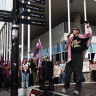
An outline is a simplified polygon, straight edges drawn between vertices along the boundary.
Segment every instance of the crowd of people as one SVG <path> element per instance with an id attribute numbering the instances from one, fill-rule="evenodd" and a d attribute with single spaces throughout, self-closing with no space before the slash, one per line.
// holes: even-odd
<path id="1" fill-rule="evenodd" d="M 18 69 L 18 73 L 19 87 L 25 88 L 31 86 L 37 85 L 39 84 L 39 80 L 40 76 L 39 77 L 40 73 L 39 75 L 41 65 L 42 65 L 42 61 L 49 61 L 49 58 L 41 59 L 41 58 L 37 61 L 35 58 L 27 60 L 25 57 L 21 63 L 20 65 L 19 63 Z M 9 90 L 11 85 L 10 84 L 11 78 L 10 80 L 11 74 L 11 64 L 5 64 L 3 58 L 1 58 L 0 63 L 0 90 L 3 86 L 3 88 L 8 90 L 8 88 Z M 63 59 L 60 63 L 59 61 L 53 62 L 54 66 L 53 64 L 53 72 L 54 82 L 55 84 L 64 83 L 64 79 L 65 73 L 64 74 L 66 63 L 66 61 L 65 63 Z"/>
<path id="2" fill-rule="evenodd" d="M 40 76 L 39 72 L 40 72 L 39 68 L 42 67 L 42 61 L 49 61 L 49 58 L 43 59 L 40 58 L 37 63 L 37 60 L 35 58 L 27 60 L 25 57 L 18 68 L 19 70 L 18 76 L 19 82 L 19 87 L 26 88 L 30 86 L 39 85 L 39 78 L 40 78 L 39 74 Z M 2 60 L 1 58 L 0 67 L 0 90 L 3 86 L 3 88 L 8 90 L 9 88 L 10 90 L 10 85 L 11 69 L 11 65 L 9 64 L 4 64 L 3 58 Z M 66 62 L 63 60 L 62 59 L 60 63 L 60 61 L 53 62 L 53 70 L 54 84 L 64 84 L 65 82 L 65 72 Z M 73 71 L 74 75 L 73 73 L 73 78 L 71 78 L 75 80 L 71 81 L 74 82 L 73 81 L 76 82 L 75 75 L 76 75 Z M 92 59 L 90 62 L 89 60 L 89 65 L 93 64 Z M 94 74 L 91 76 L 95 77 L 93 79 L 94 82 L 96 76 L 93 76 Z M 93 71 L 95 70 L 93 70 L 92 73 L 94 73 Z"/>
<path id="3" fill-rule="evenodd" d="M 30 59 L 28 62 L 27 59 L 24 59 L 21 65 L 20 70 L 21 68 L 21 74 L 22 80 L 21 84 L 22 82 L 22 87 L 25 88 L 31 85 L 35 85 L 39 84 L 40 73 L 38 72 L 40 72 L 40 68 L 42 64 L 42 61 L 46 61 L 50 60 L 48 58 L 43 60 L 40 58 L 38 62 L 37 63 L 35 59 Z M 53 71 L 54 83 L 57 84 L 64 83 L 65 72 L 65 68 L 66 64 L 63 59 L 60 63 L 59 61 L 57 62 L 53 62 L 54 66 L 53 64 Z"/>
<path id="4" fill-rule="evenodd" d="M 41 59 L 41 58 L 37 61 L 35 58 L 27 60 L 25 57 L 22 62 L 21 61 L 21 65 L 20 63 L 18 67 L 19 72 L 18 70 L 18 75 L 19 87 L 26 88 L 30 86 L 38 85 L 39 84 L 39 80 L 40 76 L 39 77 L 40 73 L 39 75 L 41 65 L 42 65 L 42 61 L 49 61 L 49 58 Z M 8 90 L 8 88 L 9 90 L 11 85 L 10 84 L 11 78 L 10 80 L 11 74 L 11 65 L 9 64 L 5 64 L 3 59 L 1 59 L 0 62 L 0 90 L 3 86 L 3 88 Z M 64 83 L 65 71 L 66 61 L 65 63 L 63 59 L 60 63 L 59 61 L 53 62 L 54 66 L 53 64 L 53 71 L 54 83 L 57 84 Z"/>

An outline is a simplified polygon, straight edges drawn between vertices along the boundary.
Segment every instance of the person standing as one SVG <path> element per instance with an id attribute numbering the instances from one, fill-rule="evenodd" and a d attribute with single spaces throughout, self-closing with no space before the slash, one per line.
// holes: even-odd
<path id="1" fill-rule="evenodd" d="M 1 91 L 3 79 L 2 69 L 1 62 L 0 63 L 0 91 Z"/>
<path id="2" fill-rule="evenodd" d="M 62 60 L 60 66 L 59 64 L 61 72 L 60 77 L 60 83 L 64 83 L 65 81 L 65 70 L 66 62 L 65 64 L 64 60 Z"/>
<path id="3" fill-rule="evenodd" d="M 79 93 L 80 95 L 81 87 L 82 84 L 80 83 L 82 82 L 81 77 L 82 73 L 83 61 L 83 56 L 84 56 L 86 51 L 90 45 L 91 44 L 92 32 L 91 28 L 88 22 L 86 24 L 87 28 L 86 30 L 86 34 L 82 35 L 78 34 L 80 33 L 80 29 L 78 28 L 77 27 L 72 29 L 71 33 L 72 35 L 70 36 L 69 34 L 68 39 L 66 45 L 66 46 L 68 53 L 68 59 L 65 69 L 65 83 L 64 87 L 62 91 L 64 93 L 66 93 L 67 90 L 70 86 L 70 81 L 72 72 L 74 71 L 76 76 L 76 84 L 75 89 L 73 93 L 74 94 L 78 95 Z"/>
<path id="4" fill-rule="evenodd" d="M 0 92 L 3 84 L 3 78 L 4 74 L 3 76 L 4 70 L 3 71 L 4 67 L 4 61 L 2 55 L 0 58 Z"/>
<path id="5" fill-rule="evenodd" d="M 29 78 L 30 69 L 29 65 L 30 67 L 29 62 L 28 64 L 26 59 L 25 58 L 21 66 L 22 76 L 22 86 L 23 88 L 27 88 L 29 85 Z"/>
<path id="6" fill-rule="evenodd" d="M 54 77 L 54 82 L 55 84 L 59 84 L 59 80 L 61 71 L 60 72 L 60 67 L 57 61 L 54 63 L 53 71 Z"/>
<path id="7" fill-rule="evenodd" d="M 37 81 L 37 66 L 35 65 L 37 65 L 35 60 L 33 59 L 31 59 L 30 66 L 32 76 L 32 80 L 31 83 L 33 80 L 33 85 L 36 85 Z"/>

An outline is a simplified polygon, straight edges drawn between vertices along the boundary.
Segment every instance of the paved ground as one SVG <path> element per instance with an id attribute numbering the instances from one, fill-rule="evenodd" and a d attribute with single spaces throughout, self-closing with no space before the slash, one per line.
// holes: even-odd
<path id="1" fill-rule="evenodd" d="M 82 90 L 80 95 L 77 96 L 96 96 L 96 83 L 83 83 L 82 86 Z M 75 84 L 71 84 L 71 85 L 66 95 L 70 96 L 74 96 L 73 93 L 73 92 L 75 88 Z M 58 85 L 58 87 L 55 87 L 55 92 L 62 93 L 61 91 L 63 87 L 62 85 Z M 63 94 L 63 96 L 64 96 L 64 95 Z"/>
<path id="2" fill-rule="evenodd" d="M 77 96 L 96 96 L 96 83 L 90 83 L 90 82 L 89 83 L 84 83 L 82 84 L 82 91 L 81 91 L 81 94 Z M 52 95 L 52 96 L 55 96 L 55 94 L 60 94 L 61 96 L 73 96 L 73 92 L 75 88 L 75 84 L 72 83 L 68 91 L 66 94 L 62 94 L 62 92 L 61 91 L 63 87 L 63 85 L 62 84 L 59 84 L 59 85 L 55 85 L 54 92 L 53 91 L 54 95 Z M 29 96 L 30 93 L 31 91 L 34 88 L 33 86 L 29 87 L 26 89 L 21 88 L 18 90 L 18 96 Z M 10 96 L 10 92 L 6 90 L 7 91 L 3 90 L 3 89 L 0 91 L 0 96 Z M 32 96 L 33 96 L 33 95 Z M 46 95 L 47 96 L 47 95 Z M 49 95 L 48 96 L 49 96 Z M 50 95 L 51 96 L 51 95 Z M 56 96 L 57 96 L 57 95 Z"/>
<path id="3" fill-rule="evenodd" d="M 1 89 L 3 90 L 0 91 L 0 96 L 10 96 L 10 92 L 6 90 Z"/>

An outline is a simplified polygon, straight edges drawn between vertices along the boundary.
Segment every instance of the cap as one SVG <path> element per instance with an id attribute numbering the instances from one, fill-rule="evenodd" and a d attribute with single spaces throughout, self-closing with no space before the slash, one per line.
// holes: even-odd
<path id="1" fill-rule="evenodd" d="M 80 34 L 80 29 L 76 27 L 74 27 L 71 32 L 72 34 L 74 29 L 75 30 L 79 31 Z"/>

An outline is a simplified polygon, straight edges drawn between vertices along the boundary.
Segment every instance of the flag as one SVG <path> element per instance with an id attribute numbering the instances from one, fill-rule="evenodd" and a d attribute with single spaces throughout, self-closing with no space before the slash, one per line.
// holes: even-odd
<path id="1" fill-rule="evenodd" d="M 8 62 L 8 66 L 11 66 L 12 61 L 12 57 L 10 57 L 10 60 Z"/>
<path id="2" fill-rule="evenodd" d="M 36 45 L 34 52 L 34 57 L 36 57 L 36 61 L 38 59 L 39 51 L 42 47 L 40 39 L 39 39 L 37 44 Z"/>
<path id="3" fill-rule="evenodd" d="M 93 61 L 96 62 L 96 53 L 95 53 Z"/>

